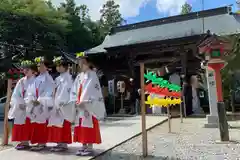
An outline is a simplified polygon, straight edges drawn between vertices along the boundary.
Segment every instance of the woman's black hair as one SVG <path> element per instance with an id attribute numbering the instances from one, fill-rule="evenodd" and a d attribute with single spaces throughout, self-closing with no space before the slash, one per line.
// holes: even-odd
<path id="1" fill-rule="evenodd" d="M 64 61 L 60 63 L 59 66 L 63 66 L 66 70 L 68 70 L 69 64 L 67 61 Z"/>
<path id="2" fill-rule="evenodd" d="M 35 72 L 38 72 L 37 65 L 35 64 L 33 64 L 28 67 L 26 68 L 28 68 Z"/>
<path id="3" fill-rule="evenodd" d="M 94 67 L 89 57 L 85 57 L 85 61 L 86 60 L 88 64 L 90 69 L 92 70 Z"/>
<path id="4" fill-rule="evenodd" d="M 45 59 L 42 63 L 48 68 L 50 67 L 50 62 L 46 60 Z"/>

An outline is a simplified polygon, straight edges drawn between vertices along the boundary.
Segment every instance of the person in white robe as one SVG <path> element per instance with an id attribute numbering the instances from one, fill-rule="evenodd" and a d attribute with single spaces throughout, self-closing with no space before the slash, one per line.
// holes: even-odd
<path id="1" fill-rule="evenodd" d="M 56 66 L 56 70 L 61 74 L 55 80 L 56 86 L 54 98 L 55 98 L 54 102 L 54 107 L 49 119 L 48 128 L 48 142 L 53 143 L 57 143 L 57 146 L 55 146 L 50 150 L 52 151 L 59 152 L 67 150 L 67 144 L 71 144 L 72 143 L 72 139 L 71 124 L 73 122 L 75 111 L 75 106 L 74 106 L 69 103 L 70 99 L 70 93 L 73 82 L 72 77 L 68 70 L 68 63 L 67 59 L 61 56 L 62 57 L 55 57 L 53 61 Z"/>
<path id="2" fill-rule="evenodd" d="M 31 118 L 32 128 L 32 132 L 31 141 L 29 141 L 33 144 L 38 144 L 30 149 L 34 151 L 39 151 L 44 149 L 46 146 L 48 135 L 47 125 L 50 114 L 53 108 L 54 101 L 53 97 L 55 89 L 55 84 L 52 78 L 49 74 L 48 72 L 48 68 L 49 64 L 44 57 L 39 57 L 35 58 L 35 60 L 36 64 L 37 62 L 39 74 L 35 81 L 28 90 L 26 100 L 29 111 L 29 117 Z"/>
<path id="3" fill-rule="evenodd" d="M 199 84 L 197 76 L 192 76 L 191 78 L 192 94 L 192 103 L 193 113 L 196 114 L 204 114 L 204 112 L 200 105 L 200 101 L 199 97 L 197 93 L 197 89 L 199 86 Z"/>
<path id="4" fill-rule="evenodd" d="M 27 60 L 21 62 L 21 68 L 23 68 L 23 71 L 25 76 L 18 81 L 13 91 L 13 92 L 10 103 L 11 107 L 8 114 L 8 118 L 14 120 L 14 124 L 12 130 L 12 141 L 16 142 L 20 142 L 15 148 L 15 149 L 19 150 L 30 149 L 29 142 L 31 138 L 31 123 L 27 113 L 26 104 L 24 99 L 26 96 L 26 92 L 29 87 L 30 86 L 34 83 L 35 77 L 36 72 L 37 74 L 37 68 L 35 64 L 31 61 Z"/>
<path id="5" fill-rule="evenodd" d="M 101 137 L 100 133 L 99 120 L 103 119 L 106 111 L 103 97 L 99 81 L 96 72 L 92 70 L 92 67 L 88 57 L 84 56 L 84 53 L 80 53 L 76 56 L 79 58 L 79 66 L 81 71 L 75 80 L 72 89 L 70 97 L 70 101 L 76 106 L 76 113 L 74 133 L 74 142 L 82 143 L 83 145 L 76 154 L 81 156 L 90 155 L 93 153 L 93 144 L 101 144 Z"/>

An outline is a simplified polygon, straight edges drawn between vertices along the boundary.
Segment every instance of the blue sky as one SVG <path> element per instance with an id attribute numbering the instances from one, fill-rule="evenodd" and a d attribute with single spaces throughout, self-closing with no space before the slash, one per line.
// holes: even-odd
<path id="1" fill-rule="evenodd" d="M 154 19 L 179 14 L 181 10 L 181 7 L 186 1 L 192 5 L 193 11 L 198 11 L 202 9 L 202 0 L 113 0 L 120 6 L 119 10 L 122 15 L 127 22 L 128 23 L 132 23 Z M 84 4 L 88 6 L 90 15 L 92 20 L 99 20 L 100 18 L 100 14 L 99 12 L 103 5 L 104 4 L 105 4 L 107 0 L 75 0 L 76 4 L 80 5 Z M 236 0 L 204 0 L 205 2 L 204 8 L 207 9 L 220 7 L 232 4 L 234 4 L 234 10 L 236 10 Z M 55 5 L 59 5 L 59 3 L 66 1 L 64 0 L 52 0 Z"/>
<path id="2" fill-rule="evenodd" d="M 138 22 L 143 21 L 160 18 L 162 17 L 171 16 L 167 13 L 159 12 L 156 8 L 156 3 L 155 1 L 151 1 L 143 7 L 140 8 L 140 14 L 135 17 L 126 18 L 128 24 L 129 23 L 134 23 Z M 207 9 L 215 8 L 224 6 L 233 4 L 233 10 L 237 11 L 236 2 L 235 0 L 205 0 L 204 3 L 204 8 Z M 188 2 L 192 5 L 193 11 L 198 11 L 202 10 L 202 0 L 192 0 Z"/>

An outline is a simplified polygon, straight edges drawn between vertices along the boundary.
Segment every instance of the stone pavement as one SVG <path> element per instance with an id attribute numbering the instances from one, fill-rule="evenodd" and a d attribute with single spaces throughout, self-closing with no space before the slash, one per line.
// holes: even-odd
<path id="1" fill-rule="evenodd" d="M 218 129 L 208 128 L 202 128 L 206 122 L 206 118 L 187 118 L 189 119 L 184 119 L 184 123 L 180 124 L 180 119 L 172 119 L 172 133 L 168 133 L 168 122 L 154 128 L 148 132 L 148 152 L 150 156 L 143 159 L 146 160 L 208 160 L 240 160 L 240 121 L 230 121 L 229 124 L 233 128 L 229 130 L 230 132 L 230 136 L 231 142 L 227 143 L 220 143 L 219 141 L 220 137 Z M 127 142 L 117 147 L 103 155 L 96 158 L 96 160 L 142 160 L 142 151 L 141 136 L 138 136 Z"/>
<path id="2" fill-rule="evenodd" d="M 97 154 L 103 153 L 102 152 L 112 148 L 118 144 L 123 142 L 132 137 L 140 133 L 141 131 L 141 123 L 140 119 L 141 119 L 138 115 L 137 117 L 119 118 L 111 118 L 111 119 L 101 123 L 101 129 L 102 139 L 103 143 L 100 145 L 95 145 L 95 149 L 97 150 Z M 37 153 L 38 152 L 22 151 L 17 151 L 13 148 L 0 151 L 0 160 L 16 160 L 14 159 L 23 160 L 85 160 L 93 158 L 91 157 L 79 157 L 75 156 L 75 153 L 80 145 L 74 144 L 73 144 L 69 146 L 69 150 L 67 153 L 61 154 L 52 153 L 48 151 Z M 150 128 L 163 121 L 167 119 L 166 117 L 154 116 L 148 116 L 147 119 L 147 128 Z M 51 145 L 53 144 L 48 144 Z"/>

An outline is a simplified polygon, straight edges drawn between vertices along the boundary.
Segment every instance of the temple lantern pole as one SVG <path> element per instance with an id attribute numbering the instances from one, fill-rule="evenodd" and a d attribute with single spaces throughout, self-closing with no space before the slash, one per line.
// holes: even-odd
<path id="1" fill-rule="evenodd" d="M 209 38 L 205 40 L 201 45 L 200 43 L 199 50 L 200 54 L 204 54 L 207 66 L 206 70 L 207 69 L 211 68 L 214 72 L 213 73 L 215 77 L 215 79 L 216 85 L 215 85 L 213 80 L 213 86 L 217 86 L 216 87 L 216 95 L 212 95 L 212 96 L 216 96 L 217 105 L 213 105 L 211 102 L 211 96 L 209 93 L 210 110 L 210 114 L 208 117 L 208 122 L 210 122 L 210 124 L 204 126 L 208 126 L 215 127 L 216 122 L 215 124 L 213 121 L 218 121 L 217 127 L 218 125 L 220 132 L 221 141 L 229 141 L 229 136 L 228 125 L 226 117 L 226 113 L 225 106 L 223 98 L 222 84 L 221 71 L 224 67 L 226 63 L 224 59 L 224 53 L 229 50 L 229 43 L 225 41 L 220 40 L 217 36 L 214 35 Z M 208 87 L 209 91 L 210 90 L 215 88 Z M 207 75 L 208 81 L 209 79 L 209 75 Z M 208 86 L 212 85 L 208 84 Z"/>

